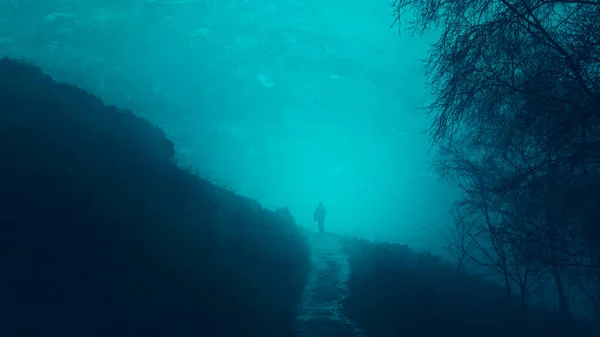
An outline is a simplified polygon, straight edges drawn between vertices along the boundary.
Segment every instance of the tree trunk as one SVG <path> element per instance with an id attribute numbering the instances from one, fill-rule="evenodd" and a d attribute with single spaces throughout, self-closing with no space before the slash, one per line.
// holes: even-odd
<path id="1" fill-rule="evenodd" d="M 521 286 L 520 289 L 520 302 L 521 310 L 525 312 L 526 306 L 527 291 L 526 286 Z"/>
<path id="2" fill-rule="evenodd" d="M 511 288 L 511 282 L 508 273 L 508 272 L 505 268 L 504 273 L 504 280 L 506 289 L 506 293 L 507 299 L 509 299 L 510 301 L 512 291 Z"/>
<path id="3" fill-rule="evenodd" d="M 570 320 L 571 316 L 562 276 L 563 271 L 559 261 L 559 253 L 558 249 L 559 241 L 559 230 L 561 215 L 559 209 L 559 202 L 557 196 L 558 191 L 557 186 L 557 164 L 549 161 L 553 159 L 549 152 L 548 181 L 548 202 L 546 212 L 546 218 L 548 230 L 549 265 L 550 271 L 556 286 L 559 305 L 559 313 L 562 320 L 567 324 Z"/>
<path id="4" fill-rule="evenodd" d="M 559 267 L 553 265 L 551 272 L 553 278 L 556 286 L 559 304 L 559 312 L 563 318 L 570 318 L 570 311 L 567 298 L 565 292 L 564 284 L 562 278 L 562 273 Z"/>

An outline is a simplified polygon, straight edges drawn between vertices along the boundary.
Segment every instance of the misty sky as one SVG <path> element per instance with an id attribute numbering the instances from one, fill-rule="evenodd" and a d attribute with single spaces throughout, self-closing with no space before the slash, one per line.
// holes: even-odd
<path id="1" fill-rule="evenodd" d="M 194 1 L 190 3 L 160 4 L 137 0 L 123 1 L 76 1 L 56 0 L 27 7 L 17 1 L 3 7 L 5 17 L 0 19 L 0 29 L 7 32 L 0 40 L 0 53 L 11 56 L 27 56 L 58 80 L 72 82 L 100 95 L 109 103 L 129 108 L 164 128 L 177 145 L 180 162 L 217 182 L 255 199 L 270 208 L 288 206 L 299 223 L 312 228 L 312 209 L 322 200 L 329 213 L 326 230 L 375 238 L 399 240 L 416 247 L 440 248 L 439 229 L 450 220 L 447 212 L 453 196 L 429 171 L 430 160 L 428 134 L 421 134 L 429 123 L 417 108 L 428 100 L 421 60 L 425 57 L 430 39 L 398 34 L 397 26 L 391 29 L 391 10 L 387 0 L 375 1 L 287 1 L 277 0 Z"/>

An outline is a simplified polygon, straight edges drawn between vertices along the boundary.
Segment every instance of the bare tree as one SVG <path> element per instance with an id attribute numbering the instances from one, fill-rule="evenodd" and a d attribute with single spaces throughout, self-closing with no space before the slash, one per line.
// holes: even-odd
<path id="1" fill-rule="evenodd" d="M 566 104 L 585 114 L 593 113 L 587 108 L 600 102 L 599 86 L 600 74 L 600 47 L 597 30 L 600 20 L 600 2 L 580 0 L 502 0 L 498 1 L 482 0 L 469 1 L 465 0 L 395 0 L 393 4 L 397 23 L 402 23 L 402 16 L 411 11 L 416 18 L 409 27 L 413 33 L 425 33 L 438 29 L 442 35 L 432 48 L 426 64 L 435 100 L 427 107 L 434 119 L 431 130 L 434 141 L 449 141 L 462 126 L 484 130 L 487 122 L 495 116 L 515 93 L 542 99 L 550 104 L 559 103 Z M 564 95 L 549 94 L 544 88 L 529 88 L 525 85 L 528 80 L 541 72 L 547 78 L 560 78 L 560 90 Z M 555 66 L 538 69 L 537 64 L 555 62 Z M 578 93 L 577 98 L 566 95 L 574 92 Z"/>
<path id="2" fill-rule="evenodd" d="M 487 228 L 488 244 L 495 248 L 494 264 L 500 264 L 504 275 L 524 287 L 521 267 L 535 266 L 536 274 L 543 275 L 540 264 L 550 273 L 558 295 L 560 312 L 570 318 L 567 291 L 563 280 L 570 268 L 585 267 L 582 260 L 586 253 L 582 241 L 585 234 L 581 226 L 582 210 L 570 210 L 563 194 L 573 182 L 597 168 L 600 161 L 600 83 L 600 2 L 587 0 L 396 0 L 393 4 L 398 23 L 407 11 L 414 12 L 415 19 L 410 28 L 413 33 L 425 33 L 436 29 L 441 32 L 439 40 L 434 44 L 426 65 L 435 100 L 427 108 L 433 120 L 430 130 L 433 142 L 440 146 L 444 164 L 441 173 L 461 186 L 471 213 L 477 217 L 476 224 L 470 223 L 468 228 Z M 534 230 L 523 230 L 524 224 Z M 478 241 L 485 236 L 478 233 Z"/>
<path id="3" fill-rule="evenodd" d="M 517 194 L 498 190 L 498 183 L 504 174 L 493 158 L 484 156 L 483 159 L 471 158 L 464 153 L 460 145 L 444 147 L 435 168 L 447 179 L 455 183 L 464 192 L 463 197 L 456 204 L 454 225 L 449 229 L 448 242 L 450 251 L 457 259 L 457 265 L 462 266 L 467 262 L 493 271 L 500 276 L 508 297 L 512 296 L 514 285 L 518 287 L 522 307 L 525 308 L 527 297 L 539 290 L 546 278 L 547 272 L 537 260 L 530 254 L 529 227 L 525 225 L 529 221 L 519 209 L 520 202 L 510 203 L 508 198 Z"/>
<path id="4" fill-rule="evenodd" d="M 475 244 L 469 235 L 470 228 L 466 227 L 465 220 L 460 214 L 456 214 L 454 224 L 447 228 L 447 232 L 445 233 L 446 244 L 445 249 L 456 261 L 456 266 L 459 271 L 464 271 L 466 265 L 469 261 L 469 256 L 475 248 Z"/>

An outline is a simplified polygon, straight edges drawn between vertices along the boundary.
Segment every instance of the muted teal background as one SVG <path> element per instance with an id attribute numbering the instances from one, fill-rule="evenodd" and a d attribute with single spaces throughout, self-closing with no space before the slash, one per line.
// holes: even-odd
<path id="1" fill-rule="evenodd" d="M 440 252 L 443 242 L 439 231 L 451 220 L 448 213 L 454 193 L 431 173 L 429 166 L 433 157 L 425 130 L 429 122 L 418 108 L 428 100 L 422 60 L 433 37 L 412 37 L 405 33 L 399 36 L 397 27 L 392 27 L 391 8 L 387 1 L 283 1 L 279 0 L 191 1 L 184 3 L 158 3 L 139 0 L 76 0 L 8 1 L 0 3 L 0 55 L 29 58 L 58 80 L 73 83 L 103 97 L 107 103 L 133 109 L 137 114 L 164 128 L 176 145 L 181 164 L 216 182 L 257 200 L 269 208 L 288 206 L 299 223 L 313 230 L 312 211 L 319 201 L 323 201 L 328 211 L 327 231 L 403 242 Z"/>

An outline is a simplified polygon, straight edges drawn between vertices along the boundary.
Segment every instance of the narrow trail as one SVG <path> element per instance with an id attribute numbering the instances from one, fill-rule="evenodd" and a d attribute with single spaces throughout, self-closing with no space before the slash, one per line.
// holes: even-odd
<path id="1" fill-rule="evenodd" d="M 368 337 L 365 333 L 352 321 L 345 316 L 342 311 L 342 301 L 347 295 L 347 280 L 350 272 L 350 268 L 347 257 L 343 252 L 340 244 L 336 237 L 325 234 L 321 236 L 314 234 L 308 234 L 307 236 L 312 252 L 311 256 L 312 268 L 303 295 L 296 322 L 296 337 Z"/>

